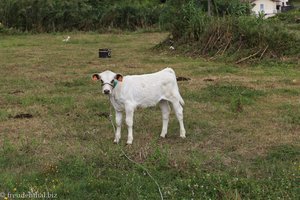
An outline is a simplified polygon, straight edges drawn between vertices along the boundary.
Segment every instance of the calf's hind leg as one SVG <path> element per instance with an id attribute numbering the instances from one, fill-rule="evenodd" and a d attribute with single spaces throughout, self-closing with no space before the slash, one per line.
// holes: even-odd
<path id="1" fill-rule="evenodd" d="M 160 136 L 164 139 L 167 133 L 168 125 L 169 120 L 170 108 L 169 104 L 167 100 L 161 100 L 159 103 L 160 109 L 161 107 L 162 115 L 162 124 L 163 122 L 161 134 Z"/>
<path id="2" fill-rule="evenodd" d="M 177 100 L 173 100 L 172 102 L 175 113 L 177 118 L 179 122 L 180 128 L 180 136 L 181 138 L 185 138 L 186 136 L 186 131 L 184 127 L 183 118 L 183 108 L 179 101 Z"/>

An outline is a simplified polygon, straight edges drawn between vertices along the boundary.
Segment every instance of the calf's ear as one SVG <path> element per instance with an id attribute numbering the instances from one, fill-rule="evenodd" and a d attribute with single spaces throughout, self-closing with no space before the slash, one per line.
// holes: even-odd
<path id="1" fill-rule="evenodd" d="M 123 78 L 123 75 L 121 74 L 116 74 L 115 79 L 121 82 L 122 82 Z"/>
<path id="2" fill-rule="evenodd" d="M 100 78 L 99 74 L 93 74 L 92 76 L 92 80 L 96 81 L 99 80 L 100 80 Z"/>

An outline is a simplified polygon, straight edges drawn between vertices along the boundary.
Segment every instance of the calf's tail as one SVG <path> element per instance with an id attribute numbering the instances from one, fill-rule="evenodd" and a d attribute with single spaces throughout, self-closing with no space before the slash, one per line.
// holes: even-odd
<path id="1" fill-rule="evenodd" d="M 171 68 L 167 68 L 164 70 L 167 70 L 174 75 L 174 79 L 176 86 L 175 91 L 175 95 L 178 99 L 182 107 L 183 106 L 184 106 L 185 103 L 179 92 L 179 88 L 177 82 L 175 71 Z"/>

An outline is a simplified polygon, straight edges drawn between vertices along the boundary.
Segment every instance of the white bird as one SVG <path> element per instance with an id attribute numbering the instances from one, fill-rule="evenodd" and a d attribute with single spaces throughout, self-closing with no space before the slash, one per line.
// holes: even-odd
<path id="1" fill-rule="evenodd" d="M 175 48 L 172 46 L 169 47 L 170 50 L 174 50 Z"/>
<path id="2" fill-rule="evenodd" d="M 65 38 L 61 41 L 65 42 L 68 42 L 70 40 L 70 36 L 67 36 L 67 38 Z"/>

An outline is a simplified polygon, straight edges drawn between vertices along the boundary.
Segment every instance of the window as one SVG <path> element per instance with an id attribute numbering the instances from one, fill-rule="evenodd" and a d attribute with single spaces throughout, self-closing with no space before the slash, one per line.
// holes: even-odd
<path id="1" fill-rule="evenodd" d="M 264 4 L 260 4 L 260 11 L 264 11 Z"/>

